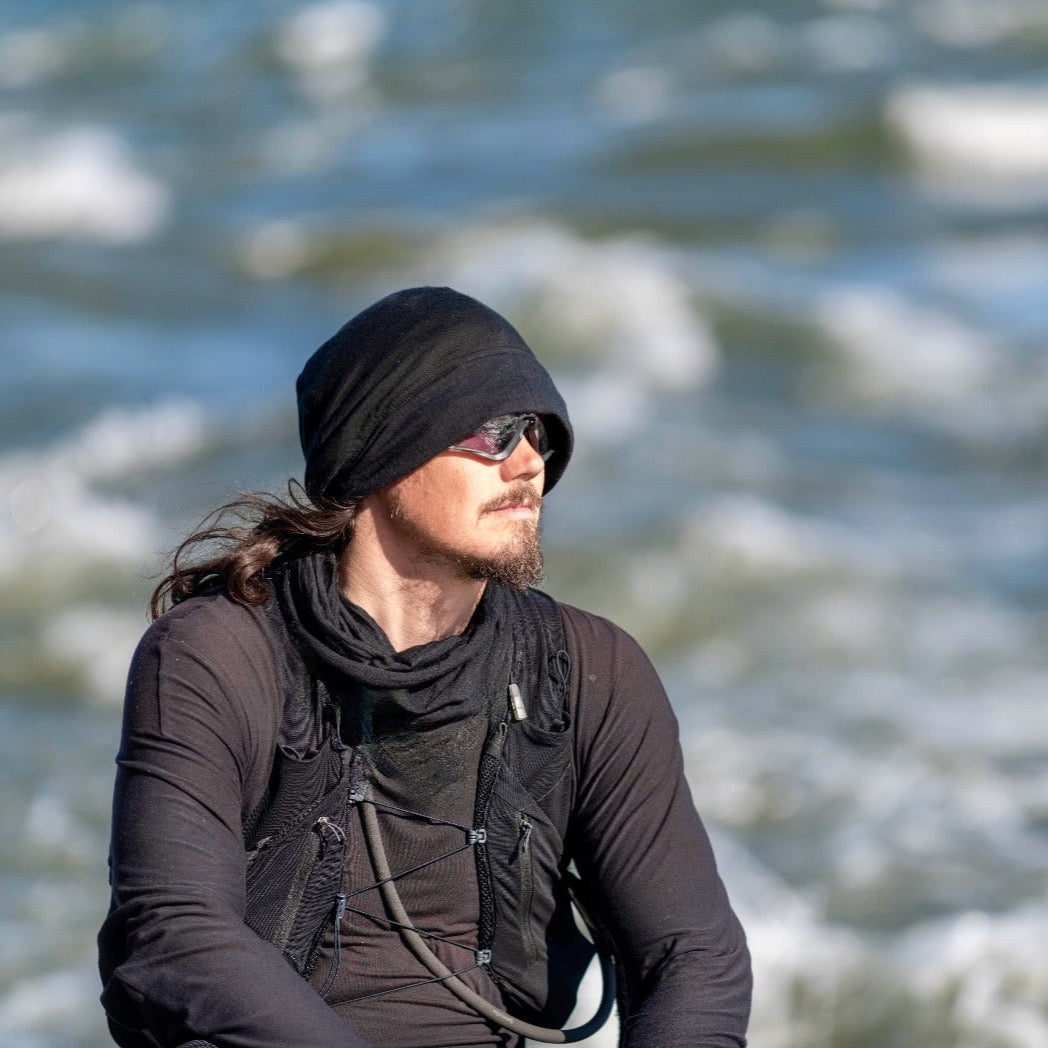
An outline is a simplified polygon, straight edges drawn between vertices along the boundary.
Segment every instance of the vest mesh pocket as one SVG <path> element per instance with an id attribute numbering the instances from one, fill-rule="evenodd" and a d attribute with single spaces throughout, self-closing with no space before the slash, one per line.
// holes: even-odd
<path id="1" fill-rule="evenodd" d="M 261 827 L 263 834 L 249 853 L 246 878 L 247 900 L 245 922 L 260 936 L 277 946 L 299 974 L 308 975 L 313 956 L 327 921 L 336 906 L 345 856 L 349 791 L 336 775 L 337 785 L 312 806 L 269 834 Z M 284 788 L 303 790 L 303 778 L 327 779 L 333 769 L 325 766 L 337 761 L 340 770 L 343 756 L 336 750 L 323 751 L 308 762 L 281 757 Z"/>

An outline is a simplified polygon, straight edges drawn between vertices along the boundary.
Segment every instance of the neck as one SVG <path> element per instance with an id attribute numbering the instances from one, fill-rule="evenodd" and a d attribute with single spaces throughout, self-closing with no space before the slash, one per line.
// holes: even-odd
<path id="1" fill-rule="evenodd" d="M 390 558 L 388 548 L 377 537 L 367 515 L 357 512 L 352 539 L 339 559 L 339 584 L 347 598 L 367 612 L 383 630 L 395 652 L 460 634 L 466 629 L 484 592 L 485 582 L 462 577 L 444 565 L 421 558 Z"/>

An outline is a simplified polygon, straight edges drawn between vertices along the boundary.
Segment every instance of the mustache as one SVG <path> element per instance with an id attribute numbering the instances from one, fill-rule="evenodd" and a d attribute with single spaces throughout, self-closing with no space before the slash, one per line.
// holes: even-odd
<path id="1" fill-rule="evenodd" d="M 482 507 L 482 512 L 488 512 L 530 504 L 536 510 L 542 509 L 543 497 L 531 484 L 521 481 L 503 495 L 490 501 Z"/>

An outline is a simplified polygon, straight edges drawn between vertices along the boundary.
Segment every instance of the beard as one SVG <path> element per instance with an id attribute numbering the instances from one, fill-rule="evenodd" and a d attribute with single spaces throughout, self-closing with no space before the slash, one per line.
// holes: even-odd
<path id="1" fill-rule="evenodd" d="M 395 490 L 391 490 L 389 510 L 401 531 L 411 536 L 420 555 L 432 563 L 441 563 L 452 567 L 462 579 L 495 583 L 520 591 L 538 583 L 544 576 L 544 564 L 541 546 L 541 526 L 538 520 L 520 521 L 514 536 L 495 552 L 485 556 L 467 552 L 425 531 L 406 514 Z M 522 482 L 505 496 L 482 507 L 481 513 L 521 504 L 528 500 L 540 507 L 542 498 L 528 483 Z"/>
<path id="2" fill-rule="evenodd" d="M 540 544 L 540 527 L 531 523 L 520 526 L 528 531 L 510 546 L 490 557 L 483 557 L 461 554 L 452 558 L 464 576 L 470 580 L 492 582 L 522 591 L 539 582 L 543 577 L 543 557 Z"/>

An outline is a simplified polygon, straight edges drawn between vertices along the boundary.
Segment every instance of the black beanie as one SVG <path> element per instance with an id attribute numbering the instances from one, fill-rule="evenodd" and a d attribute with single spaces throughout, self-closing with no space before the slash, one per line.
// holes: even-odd
<path id="1" fill-rule="evenodd" d="M 550 491 L 565 470 L 572 451 L 573 437 L 566 407 L 552 380 L 517 331 L 504 318 L 472 298 L 448 288 L 421 287 L 390 294 L 349 321 L 310 357 L 297 381 L 300 439 L 306 461 L 305 486 L 308 496 L 344 502 L 374 493 L 413 471 L 494 416 L 528 411 L 543 416 L 553 453 L 546 465 L 545 491 Z"/>

